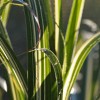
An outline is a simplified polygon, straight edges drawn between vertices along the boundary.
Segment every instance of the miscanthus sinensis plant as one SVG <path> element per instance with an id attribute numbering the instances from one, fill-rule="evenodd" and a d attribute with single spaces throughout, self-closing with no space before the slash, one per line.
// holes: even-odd
<path id="1" fill-rule="evenodd" d="M 43 100 L 68 100 L 72 87 L 75 82 L 76 78 L 80 71 L 85 60 L 89 53 L 95 45 L 99 42 L 100 42 L 100 32 L 99 32 L 92 37 L 83 44 L 76 53 L 75 53 L 80 25 L 81 20 L 84 6 L 85 0 L 73 0 L 72 8 L 70 14 L 69 20 L 64 37 L 61 30 L 62 24 L 62 0 L 54 0 L 54 11 L 51 11 L 51 7 L 50 2 L 49 0 L 1 0 L 0 3 L 0 60 L 4 66 L 7 72 L 7 84 L 9 96 L 10 100 Z M 28 66 L 26 70 L 24 70 L 19 61 L 13 50 L 12 44 L 10 40 L 9 36 L 7 32 L 6 27 L 7 22 L 11 5 L 23 7 L 25 15 L 26 28 L 27 32 L 27 43 L 28 51 L 26 52 L 28 57 L 27 59 L 28 61 Z M 1 88 L 5 90 L 5 86 L 1 84 Z M 54 19 L 53 17 L 54 14 Z"/>

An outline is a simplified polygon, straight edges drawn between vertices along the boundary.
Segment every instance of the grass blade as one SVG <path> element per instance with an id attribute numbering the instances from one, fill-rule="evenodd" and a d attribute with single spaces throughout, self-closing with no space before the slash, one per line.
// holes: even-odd
<path id="1" fill-rule="evenodd" d="M 95 45 L 99 42 L 100 42 L 100 32 L 99 32 L 96 34 L 91 38 L 84 43 L 84 45 L 80 48 L 76 54 L 76 56 L 74 58 L 71 66 L 68 74 L 64 83 L 63 94 L 64 92 L 63 96 L 63 100 L 68 99 L 69 94 L 70 94 L 71 89 L 73 85 L 80 70 L 82 66 L 82 65 L 89 53 Z"/>
<path id="2" fill-rule="evenodd" d="M 53 16 L 51 12 L 51 10 L 50 1 L 48 0 L 42 0 L 42 2 L 41 4 L 43 5 L 43 11 L 44 9 L 43 13 L 44 13 L 46 17 L 45 16 L 46 22 L 46 23 L 48 26 L 49 36 L 51 37 L 53 35 L 54 29 L 54 25 L 52 16 Z M 41 0 L 40 0 L 40 1 L 41 1 Z"/>
<path id="3" fill-rule="evenodd" d="M 12 50 L 10 49 L 5 40 L 1 37 L 0 38 L 0 59 L 5 66 L 8 72 L 11 83 L 12 92 L 14 97 L 12 98 L 15 100 L 16 100 L 17 96 L 16 98 L 16 94 L 14 90 L 18 89 L 16 90 L 18 90 L 20 95 L 18 95 L 22 97 L 21 98 L 23 97 L 23 100 L 27 97 L 27 90 L 26 81 L 25 77 L 26 79 L 25 73 L 23 69 L 22 67 L 21 69 L 21 66 L 14 55 Z M 15 85 L 16 88 L 14 88 Z"/>
<path id="4" fill-rule="evenodd" d="M 5 29 L 2 24 L 1 19 L 0 21 L 0 59 L 5 66 L 9 76 L 7 77 L 9 77 L 12 93 L 12 99 L 15 99 L 16 100 L 17 96 L 15 92 L 16 88 L 19 92 L 19 95 L 22 99 L 22 97 L 25 98 L 27 97 L 27 91 L 26 80 L 26 76 L 24 71 L 22 67 L 18 61 L 17 60 L 17 59 L 14 54 L 12 50 L 9 46 L 8 44 L 7 37 L 5 35 L 5 31 L 6 33 Z"/>
<path id="5" fill-rule="evenodd" d="M 69 20 L 67 29 L 65 39 L 65 46 L 64 50 L 65 48 L 64 52 L 65 56 L 64 58 L 63 71 L 64 77 L 67 71 L 68 73 L 68 70 L 72 61 L 73 61 L 73 58 L 75 50 L 77 40 L 79 28 L 80 27 L 80 23 L 81 19 L 84 6 L 85 0 L 80 0 L 82 1 L 78 0 L 73 0 L 73 3 L 71 12 Z"/>
<path id="6" fill-rule="evenodd" d="M 59 46 L 59 36 L 61 36 L 59 35 L 59 28 L 57 27 L 57 25 L 60 26 L 60 19 L 61 19 L 61 0 L 56 0 L 54 1 L 55 2 L 55 22 L 57 23 L 55 24 L 55 49 L 58 56 L 58 50 L 59 50 L 59 47 L 58 46 Z M 56 25 L 57 24 L 57 25 Z"/>
<path id="7" fill-rule="evenodd" d="M 61 30 L 62 22 L 62 0 L 57 0 L 53 1 L 55 2 L 55 48 L 56 54 L 62 66 L 63 62 L 63 54 L 64 52 L 63 53 L 64 49 L 64 44 L 63 46 L 64 42 L 62 39 L 63 35 Z"/>
<path id="8" fill-rule="evenodd" d="M 3 37 L 4 39 L 5 37 L 5 39 L 10 46 L 11 47 L 12 47 L 11 44 L 8 34 L 4 28 L 3 29 L 4 25 L 2 24 L 3 20 L 3 18 L 1 22 L 1 19 L 0 20 L 0 35 L 4 36 Z M 11 1 L 9 1 L 5 3 L 1 6 L 0 11 L 0 16 L 1 18 L 3 17 L 2 14 L 5 8 L 10 2 Z M 5 16 L 7 16 L 6 14 Z"/>
<path id="9" fill-rule="evenodd" d="M 36 49 L 33 51 L 38 51 L 36 50 L 41 51 L 46 54 L 50 61 L 53 67 L 55 74 L 57 85 L 57 96 L 58 100 L 60 100 L 62 97 L 62 88 L 63 84 L 62 79 L 62 75 L 61 66 L 57 58 L 53 52 L 48 49 L 42 48 L 40 49 Z M 31 50 L 30 52 L 32 52 Z"/>
<path id="10" fill-rule="evenodd" d="M 50 6 L 48 1 L 46 0 L 40 1 L 38 0 L 37 5 L 38 15 L 40 23 L 42 36 L 40 41 L 39 43 L 39 47 L 37 48 L 49 48 L 49 34 L 51 35 L 53 33 L 50 33 L 52 30 L 52 22 L 49 24 L 49 22 L 50 20 L 53 21 L 50 19 L 47 18 L 51 18 L 49 11 L 50 13 L 50 9 L 45 7 L 47 7 L 47 5 Z M 51 100 L 51 79 L 50 80 L 51 76 L 50 78 L 51 74 L 51 70 L 50 63 L 46 56 L 42 53 L 41 52 L 37 53 L 39 54 L 38 60 L 39 59 L 42 61 L 40 62 L 39 63 L 39 69 L 40 67 L 39 72 L 40 72 L 39 76 L 40 82 L 39 81 L 40 85 L 40 90 L 41 100 L 43 99 L 46 100 L 46 99 Z M 49 17 L 45 17 L 48 16 L 49 13 Z M 50 92 L 48 92 L 49 90 Z"/>
<path id="11" fill-rule="evenodd" d="M 26 20 L 27 21 L 25 22 L 29 24 L 26 24 L 27 32 L 27 42 L 28 50 L 32 49 L 33 48 L 37 45 L 36 40 L 37 42 L 36 38 L 36 34 L 38 34 L 36 28 L 37 30 L 36 26 L 35 22 L 36 22 L 34 18 L 35 11 L 32 9 L 35 7 L 35 3 L 32 4 L 34 5 L 32 5 L 30 0 L 24 0 L 24 2 L 20 0 L 19 0 L 24 6 L 25 16 Z M 35 63 L 37 60 L 37 53 L 34 54 L 33 52 L 29 53 L 28 54 L 28 73 L 27 74 L 28 78 L 28 82 L 27 80 L 28 84 L 28 99 L 30 100 L 31 99 L 33 95 L 33 91 L 35 90 L 36 91 L 35 87 L 36 77 L 36 73 L 35 75 L 36 71 L 36 67 Z"/>
<path id="12" fill-rule="evenodd" d="M 1 16 L 4 27 L 6 27 L 7 22 L 10 10 L 11 6 L 9 2 L 13 1 L 11 0 L 1 0 L 0 5 L 1 8 L 2 6 L 2 9 L 0 9 L 1 11 L 0 12 L 0 16 Z"/>

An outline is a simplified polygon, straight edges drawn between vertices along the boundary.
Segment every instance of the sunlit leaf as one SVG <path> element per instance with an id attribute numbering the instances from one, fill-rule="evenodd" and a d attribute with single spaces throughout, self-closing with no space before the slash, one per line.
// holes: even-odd
<path id="1" fill-rule="evenodd" d="M 60 100 L 62 97 L 62 85 L 63 87 L 62 76 L 61 66 L 59 62 L 59 61 L 55 55 L 51 50 L 44 48 L 40 48 L 42 49 L 36 49 L 33 51 L 38 51 L 36 50 L 41 51 L 46 54 L 50 61 L 53 67 L 55 74 L 57 85 L 57 90 L 58 88 L 57 92 L 57 96 L 58 100 Z M 32 52 L 31 50 L 30 52 Z"/>
<path id="2" fill-rule="evenodd" d="M 63 92 L 64 93 L 63 96 L 63 100 L 68 99 L 69 94 L 74 83 L 78 74 L 79 74 L 80 69 L 81 69 L 84 62 L 89 53 L 98 42 L 100 42 L 100 32 L 96 34 L 93 36 L 93 37 L 86 41 L 78 51 L 75 56 L 72 63 L 70 68 L 68 74 L 64 83 Z"/>
<path id="3" fill-rule="evenodd" d="M 69 19 L 68 26 L 66 31 L 65 42 L 65 46 L 64 50 L 65 48 L 64 55 L 64 59 L 63 72 L 63 76 L 67 76 L 65 75 L 66 73 L 66 71 L 67 73 L 70 67 L 70 65 L 73 60 L 74 55 L 77 41 L 79 29 L 80 28 L 80 24 L 82 16 L 84 6 L 85 0 L 73 0 L 72 8 L 71 13 Z"/>

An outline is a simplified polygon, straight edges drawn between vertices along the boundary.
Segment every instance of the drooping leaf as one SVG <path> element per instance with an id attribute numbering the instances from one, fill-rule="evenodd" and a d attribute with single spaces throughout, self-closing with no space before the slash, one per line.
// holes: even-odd
<path id="1" fill-rule="evenodd" d="M 58 100 L 60 100 L 62 97 L 62 91 L 63 93 L 62 89 L 63 85 L 62 76 L 61 66 L 59 62 L 59 61 L 54 53 L 50 50 L 45 48 L 40 48 L 42 49 L 36 49 L 33 51 L 38 51 L 36 50 L 41 51 L 46 54 L 50 61 L 53 67 L 55 74 L 57 85 L 57 96 Z M 32 52 L 31 50 L 30 52 Z"/>
<path id="2" fill-rule="evenodd" d="M 18 61 L 17 60 L 13 52 L 6 42 L 2 37 L 0 34 L 0 59 L 1 61 L 4 65 L 8 73 L 11 87 L 12 93 L 11 98 L 16 100 L 16 99 L 18 95 L 15 90 L 17 90 L 19 92 L 19 96 L 24 99 L 27 98 L 27 91 L 26 80 L 26 76 L 24 71 L 22 67 Z"/>

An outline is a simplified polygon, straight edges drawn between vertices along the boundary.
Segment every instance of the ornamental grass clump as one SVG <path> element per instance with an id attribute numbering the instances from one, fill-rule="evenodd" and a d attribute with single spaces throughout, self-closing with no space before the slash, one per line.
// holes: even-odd
<path id="1" fill-rule="evenodd" d="M 76 54 L 75 52 L 77 44 L 79 30 L 84 6 L 85 0 L 73 0 L 72 8 L 71 11 L 68 24 L 66 29 L 66 33 L 63 34 L 61 30 L 62 24 L 62 0 L 54 0 L 55 8 L 54 6 L 54 11 L 51 11 L 51 8 L 50 1 L 48 0 L 2 0 L 0 2 L 0 60 L 6 69 L 7 73 L 7 79 L 9 84 L 7 85 L 8 89 L 9 97 L 10 100 L 60 100 L 68 100 L 72 87 L 75 82 L 76 78 L 80 71 L 85 60 L 89 53 L 95 45 L 99 42 L 100 42 L 100 32 L 97 33 L 84 43 L 79 49 Z M 9 15 L 10 9 L 12 5 L 17 6 L 23 7 L 24 10 L 26 27 L 27 33 L 26 31 L 27 39 L 27 45 L 28 51 L 23 53 L 27 54 L 28 66 L 26 70 L 23 69 L 24 66 L 21 65 L 19 60 L 13 49 L 12 43 L 11 42 L 6 28 L 7 20 Z M 53 15 L 55 15 L 54 17 L 53 19 Z"/>

